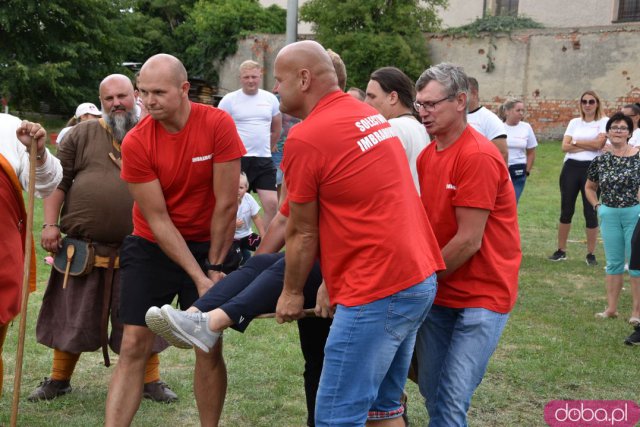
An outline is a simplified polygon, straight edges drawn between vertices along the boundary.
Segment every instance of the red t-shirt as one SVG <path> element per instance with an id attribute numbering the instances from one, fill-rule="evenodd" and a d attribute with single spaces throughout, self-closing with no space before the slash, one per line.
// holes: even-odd
<path id="1" fill-rule="evenodd" d="M 438 290 L 434 304 L 455 308 L 483 308 L 502 313 L 508 313 L 516 302 L 518 283 L 518 273 L 521 260 L 521 253 L 515 195 L 506 165 L 497 148 L 483 136 L 468 125 L 457 141 L 442 151 L 436 151 L 436 143 L 430 144 L 420 155 L 417 162 L 423 204 L 441 248 L 445 246 L 457 232 L 455 207 L 465 207 L 491 210 L 486 223 L 480 250 L 454 272 L 438 282 Z"/>
<path id="2" fill-rule="evenodd" d="M 444 267 L 438 246 L 415 189 L 401 142 L 383 116 L 371 107 L 346 94 L 337 91 L 322 98 L 308 117 L 291 129 L 286 142 L 282 164 L 290 202 L 296 203 L 319 202 L 319 233 L 321 266 L 332 304 L 351 306 L 364 304 L 383 298 L 412 286 Z"/>
<path id="3" fill-rule="evenodd" d="M 126 135 L 122 145 L 122 179 L 131 183 L 145 183 L 158 179 L 162 188 L 168 212 L 174 224 L 186 241 L 210 241 L 210 228 L 215 202 L 213 190 L 213 164 L 230 161 L 241 157 L 246 151 L 237 133 L 235 125 L 230 116 L 225 112 L 216 108 L 191 102 L 191 110 L 189 118 L 184 128 L 176 133 L 168 133 L 161 124 L 149 116 L 144 119 Z M 133 208 L 133 234 L 155 242 L 153 233 L 136 202 Z"/>

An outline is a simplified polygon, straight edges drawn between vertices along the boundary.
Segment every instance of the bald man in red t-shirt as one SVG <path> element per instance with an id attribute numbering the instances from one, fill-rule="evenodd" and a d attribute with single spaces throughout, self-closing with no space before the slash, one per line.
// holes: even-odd
<path id="1" fill-rule="evenodd" d="M 403 408 L 400 402 L 417 330 L 428 311 L 435 294 L 435 273 L 444 268 L 437 243 L 415 190 L 402 145 L 385 118 L 374 109 L 339 90 L 335 70 L 325 49 L 316 42 L 304 41 L 288 45 L 279 52 L 275 64 L 276 91 L 281 95 L 280 111 L 304 120 L 291 130 L 286 143 L 282 166 L 289 197 L 290 213 L 286 236 L 287 251 L 284 288 L 275 313 L 279 322 L 295 320 L 302 316 L 303 298 L 302 289 L 314 259 L 319 256 L 331 305 L 337 306 L 325 350 L 325 359 L 316 402 L 316 426 L 335 425 L 363 425 L 367 422 L 403 426 Z"/>

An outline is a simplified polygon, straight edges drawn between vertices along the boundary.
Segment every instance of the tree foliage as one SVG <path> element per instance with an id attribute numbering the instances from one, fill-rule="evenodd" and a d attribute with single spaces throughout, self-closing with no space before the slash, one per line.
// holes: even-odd
<path id="1" fill-rule="evenodd" d="M 182 59 L 190 75 L 203 77 L 213 84 L 217 83 L 217 73 L 213 64 L 236 52 L 238 38 L 251 32 L 284 33 L 286 24 L 286 10 L 274 6 L 264 10 L 257 0 L 0 0 L 0 97 L 8 98 L 11 108 L 40 110 L 41 103 L 48 104 L 53 112 L 71 113 L 80 102 L 97 102 L 98 83 L 108 74 L 130 72 L 122 66 L 123 62 L 142 62 L 156 53 L 170 53 Z"/>
<path id="2" fill-rule="evenodd" d="M 437 7 L 445 7 L 448 0 L 370 0 L 365 2 L 358 0 L 310 0 L 300 8 L 300 18 L 304 21 L 311 22 L 318 42 L 340 54 L 348 69 L 348 85 L 364 88 L 369 80 L 370 73 L 376 69 L 385 66 L 395 66 L 401 69 L 411 78 L 416 79 L 429 64 L 427 48 L 423 33 L 437 31 L 440 27 L 440 20 L 437 14 Z"/>
<path id="3" fill-rule="evenodd" d="M 484 33 L 510 33 L 515 30 L 521 29 L 544 28 L 543 25 L 525 16 L 489 16 L 477 19 L 472 23 L 462 26 L 450 28 L 444 31 L 445 34 L 452 35 L 460 35 L 470 37 L 478 37 Z"/>
<path id="4" fill-rule="evenodd" d="M 5 0 L 0 3 L 0 95 L 9 100 L 12 106 L 20 108 L 37 108 L 42 101 L 58 111 L 71 111 L 79 102 L 96 101 L 98 84 L 103 77 L 114 72 L 123 72 L 121 62 L 135 53 L 141 41 L 134 36 L 129 25 L 131 13 L 127 11 L 128 2 L 124 0 Z"/>
<path id="5" fill-rule="evenodd" d="M 217 83 L 218 77 L 217 69 L 213 66 L 237 51 L 237 44 L 240 39 L 250 33 L 284 33 L 286 29 L 286 10 L 274 6 L 264 9 L 257 0 L 200 0 L 195 3 L 184 24 L 178 30 L 178 36 L 183 46 L 187 46 L 184 52 L 184 61 L 190 73 L 213 83 Z"/>
<path id="6" fill-rule="evenodd" d="M 143 62 L 149 57 L 158 53 L 168 53 L 177 56 L 181 56 L 184 50 L 177 34 L 178 29 L 184 24 L 192 10 L 196 0 L 134 0 L 132 18 L 135 22 L 132 30 L 143 40 L 138 56 L 129 60 L 135 62 Z"/>

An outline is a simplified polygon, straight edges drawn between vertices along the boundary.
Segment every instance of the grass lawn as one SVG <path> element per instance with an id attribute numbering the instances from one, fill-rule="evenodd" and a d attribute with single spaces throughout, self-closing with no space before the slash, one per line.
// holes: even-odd
<path id="1" fill-rule="evenodd" d="M 546 142 L 539 145 L 536 164 L 520 202 L 519 213 L 524 257 L 521 270 L 519 299 L 485 377 L 473 399 L 469 419 L 471 426 L 544 426 L 543 412 L 546 402 L 556 399 L 638 399 L 634 369 L 640 349 L 625 346 L 622 341 L 632 330 L 625 322 L 630 310 L 629 288 L 622 293 L 619 320 L 594 320 L 594 314 L 605 307 L 603 256 L 601 244 L 596 253 L 600 263 L 596 268 L 585 265 L 584 219 L 576 215 L 566 262 L 553 263 L 545 260 L 556 248 L 556 225 L 559 214 L 559 192 L 557 183 L 562 157 L 558 142 Z M 305 426 L 306 410 L 301 376 L 303 367 L 295 324 L 278 325 L 272 320 L 257 320 L 244 335 L 230 330 L 225 336 L 225 353 L 229 376 L 229 385 L 222 421 L 222 426 Z M 98 426 L 103 424 L 104 408 L 108 382 L 113 368 L 104 368 L 100 352 L 82 355 L 72 381 L 74 392 L 52 402 L 28 403 L 26 397 L 50 371 L 52 350 L 36 343 L 34 328 L 49 269 L 41 262 L 45 254 L 39 249 L 38 290 L 30 296 L 21 396 L 19 426 Z M 144 401 L 134 421 L 134 426 L 199 425 L 191 388 L 194 356 L 191 351 L 171 348 L 161 354 L 161 370 L 163 378 L 181 398 L 177 404 L 165 405 Z M 4 394 L 0 400 L 0 425 L 8 425 L 10 416 L 18 325 L 17 319 L 9 330 L 4 350 L 5 370 Z M 428 418 L 416 386 L 408 383 L 410 418 L 414 426 L 426 426 Z M 39 203 L 34 230 L 39 231 L 43 219 Z M 576 212 L 582 212 L 579 201 Z"/>

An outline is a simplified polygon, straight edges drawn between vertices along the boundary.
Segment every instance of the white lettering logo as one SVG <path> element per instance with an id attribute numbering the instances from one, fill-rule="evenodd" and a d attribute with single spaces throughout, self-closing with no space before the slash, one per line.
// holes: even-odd
<path id="1" fill-rule="evenodd" d="M 360 148 L 363 152 L 371 148 L 381 142 L 387 139 L 395 137 L 396 135 L 394 131 L 391 127 L 387 127 L 373 132 L 358 141 L 357 143 Z"/>
<path id="2" fill-rule="evenodd" d="M 367 117 L 355 123 L 355 125 L 362 133 L 369 129 L 373 127 L 388 122 L 380 113 L 376 115 Z"/>
<path id="3" fill-rule="evenodd" d="M 208 155 L 191 158 L 193 163 L 205 161 L 212 159 L 213 155 L 214 154 L 210 154 Z"/>
<path id="4" fill-rule="evenodd" d="M 453 191 L 457 190 L 457 187 L 454 185 L 449 183 L 449 184 L 446 185 L 446 189 L 449 190 L 455 190 Z"/>

